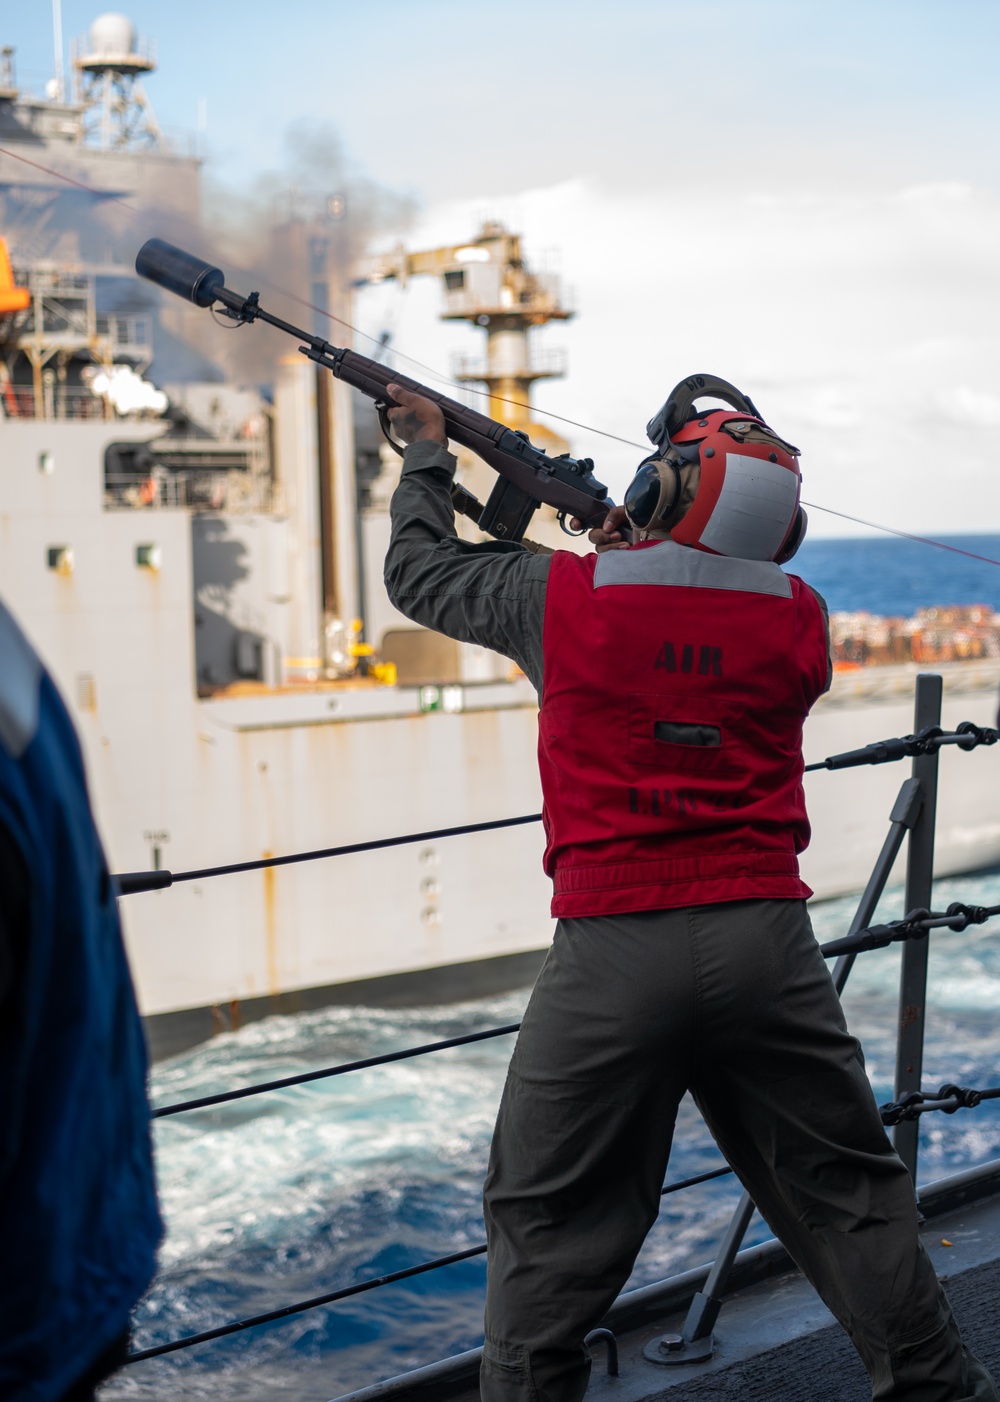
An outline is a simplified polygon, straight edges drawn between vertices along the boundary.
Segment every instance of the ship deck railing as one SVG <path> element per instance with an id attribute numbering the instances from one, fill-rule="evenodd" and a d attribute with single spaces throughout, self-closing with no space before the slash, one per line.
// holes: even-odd
<path id="1" fill-rule="evenodd" d="M 51 380 L 44 380 L 40 395 L 31 385 L 6 381 L 0 384 L 0 413 L 10 420 L 70 420 L 74 421 L 113 420 L 117 417 L 111 404 L 106 398 L 94 393 L 88 388 L 61 384 L 54 376 Z"/>

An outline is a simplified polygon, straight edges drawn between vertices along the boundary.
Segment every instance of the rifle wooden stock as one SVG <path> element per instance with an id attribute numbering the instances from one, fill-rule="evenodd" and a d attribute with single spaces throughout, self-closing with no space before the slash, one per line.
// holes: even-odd
<path id="1" fill-rule="evenodd" d="M 390 382 L 433 401 L 443 410 L 448 439 L 464 446 L 537 502 L 543 502 L 591 527 L 602 524 L 612 504 L 605 487 L 594 479 L 588 460 L 549 457 L 510 428 L 405 375 L 389 371 L 385 366 L 349 349 L 329 347 L 318 353 L 310 346 L 302 346 L 302 352 L 328 366 L 336 376 L 374 400 L 392 407 L 395 403 L 387 393 Z"/>

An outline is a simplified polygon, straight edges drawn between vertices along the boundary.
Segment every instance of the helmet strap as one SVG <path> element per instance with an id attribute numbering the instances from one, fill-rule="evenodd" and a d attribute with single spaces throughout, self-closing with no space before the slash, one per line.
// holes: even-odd
<path id="1" fill-rule="evenodd" d="M 775 562 L 779 564 L 786 564 L 794 557 L 806 536 L 808 524 L 808 518 L 805 509 L 800 505 L 797 510 L 790 533 Z"/>
<path id="2" fill-rule="evenodd" d="M 694 414 L 693 406 L 696 400 L 703 397 L 720 399 L 738 412 L 759 419 L 763 418 L 750 399 L 730 383 L 716 376 L 697 374 L 688 377 L 674 388 L 663 405 L 647 426 L 647 436 L 662 451 L 668 447 L 672 438 Z"/>

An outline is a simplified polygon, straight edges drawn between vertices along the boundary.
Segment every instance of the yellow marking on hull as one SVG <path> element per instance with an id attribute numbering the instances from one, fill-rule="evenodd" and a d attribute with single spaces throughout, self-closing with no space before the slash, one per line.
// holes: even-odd
<path id="1" fill-rule="evenodd" d="M 268 867 L 262 870 L 263 884 L 263 899 L 267 980 L 269 992 L 276 995 L 279 991 L 276 904 L 276 868 Z M 264 851 L 261 856 L 267 860 L 273 855 L 270 851 Z"/>

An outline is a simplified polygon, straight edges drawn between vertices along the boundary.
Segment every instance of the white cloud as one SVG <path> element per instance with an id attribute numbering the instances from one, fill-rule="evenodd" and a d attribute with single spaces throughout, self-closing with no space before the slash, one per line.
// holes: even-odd
<path id="1" fill-rule="evenodd" d="M 561 251 L 564 275 L 578 290 L 579 318 L 541 332 L 544 342 L 568 347 L 569 375 L 538 387 L 537 405 L 641 444 L 644 423 L 674 383 L 691 371 L 716 372 L 748 391 L 778 430 L 801 447 L 809 497 L 817 503 L 916 532 L 1000 529 L 1000 474 L 990 469 L 1000 401 L 990 388 L 1000 344 L 986 310 L 996 286 L 995 251 L 1000 241 L 1000 200 L 989 190 L 953 182 L 892 189 L 741 189 L 739 181 L 695 179 L 667 190 L 613 196 L 598 182 L 578 180 L 525 192 L 499 209 L 486 197 L 430 209 L 411 243 L 423 247 L 468 238 L 482 209 L 500 213 L 526 236 L 528 254 L 553 246 Z M 476 332 L 435 321 L 441 300 L 437 286 L 413 284 L 395 344 L 445 369 L 450 349 L 476 348 Z M 582 430 L 569 430 L 573 450 L 594 457 L 614 493 L 621 493 L 641 453 Z M 816 534 L 857 529 L 813 514 Z"/>
<path id="2" fill-rule="evenodd" d="M 955 203 L 967 202 L 975 197 L 975 187 L 963 182 L 952 181 L 920 184 L 905 188 L 897 193 L 894 198 L 903 204 L 931 203 L 936 205 L 945 200 Z"/>
<path id="3" fill-rule="evenodd" d="M 968 427 L 992 428 L 1000 425 L 1000 395 L 988 391 L 976 390 L 966 385 L 961 385 L 947 391 L 942 391 L 937 397 L 937 407 L 941 416 L 951 422 Z"/>

